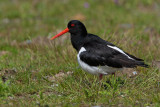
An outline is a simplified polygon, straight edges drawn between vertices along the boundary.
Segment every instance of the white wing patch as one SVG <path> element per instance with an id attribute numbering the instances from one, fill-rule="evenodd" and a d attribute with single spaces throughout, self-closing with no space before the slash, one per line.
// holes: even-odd
<path id="1" fill-rule="evenodd" d="M 130 59 L 134 60 L 134 59 L 130 57 L 120 49 L 118 47 L 107 45 L 109 47 L 118 51 L 126 56 Z"/>

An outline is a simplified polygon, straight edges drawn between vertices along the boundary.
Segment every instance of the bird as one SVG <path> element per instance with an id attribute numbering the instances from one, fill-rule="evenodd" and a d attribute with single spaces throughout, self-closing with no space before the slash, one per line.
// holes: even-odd
<path id="1" fill-rule="evenodd" d="M 145 67 L 149 68 L 149 65 L 145 64 L 143 59 L 138 58 L 124 51 L 118 47 L 111 43 L 107 41 L 102 39 L 98 36 L 87 32 L 87 30 L 84 24 L 78 20 L 70 20 L 68 24 L 66 29 L 61 32 L 50 39 L 52 40 L 59 37 L 64 34 L 68 32 L 70 33 L 71 37 L 71 42 L 73 47 L 77 52 L 77 57 L 78 63 L 83 70 L 89 73 L 96 75 L 98 75 L 100 80 L 102 79 L 103 75 L 113 74 L 114 74 L 114 76 L 116 71 L 120 71 L 124 68 L 133 68 L 138 66 Z"/>

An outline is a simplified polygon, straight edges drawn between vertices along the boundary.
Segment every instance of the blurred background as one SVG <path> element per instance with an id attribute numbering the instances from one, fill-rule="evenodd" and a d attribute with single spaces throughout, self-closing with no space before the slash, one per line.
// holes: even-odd
<path id="1" fill-rule="evenodd" d="M 159 45 L 155 39 L 159 36 L 160 28 L 159 24 L 160 22 L 159 18 L 160 14 L 160 4 L 159 0 L 140 0 L 142 1 L 136 0 L 131 1 L 121 0 L 89 0 L 87 1 L 83 0 L 79 1 L 71 0 L 28 0 L 0 0 L 0 33 L 1 41 L 0 43 L 1 47 L 7 44 L 8 48 L 12 44 L 13 44 L 27 40 L 26 42 L 28 43 L 32 42 L 31 39 L 35 39 L 43 37 L 49 37 L 53 36 L 57 33 L 66 28 L 67 24 L 70 20 L 76 19 L 82 21 L 86 26 L 89 32 L 96 34 L 105 39 L 119 44 L 120 45 L 126 41 L 133 40 L 133 41 L 128 43 L 123 47 L 127 47 L 137 46 L 141 42 L 145 41 L 144 45 L 138 46 L 141 47 L 148 46 L 149 41 L 156 43 L 154 46 Z M 134 43 L 133 39 L 137 39 L 139 42 Z"/>
<path id="2" fill-rule="evenodd" d="M 81 72 L 81 70 L 77 70 L 78 63 L 77 65 L 76 51 L 72 47 L 70 42 L 70 38 L 69 33 L 57 39 L 50 41 L 50 38 L 61 31 L 67 27 L 67 23 L 71 20 L 80 20 L 85 24 L 87 29 L 89 33 L 92 33 L 97 35 L 104 39 L 117 45 L 125 51 L 143 59 L 149 64 L 156 62 L 157 65 L 160 66 L 160 54 L 160 0 L 0 0 L 0 64 L 1 76 L 3 77 L 4 81 L 8 80 L 12 82 L 12 84 L 8 86 L 7 91 L 4 90 L 0 91 L 1 95 L 4 96 L 8 95 L 8 93 L 12 95 L 23 95 L 23 93 L 36 93 L 42 90 L 47 90 L 48 85 L 52 83 L 44 80 L 60 72 L 76 71 Z M 150 71 L 156 71 L 156 68 L 151 68 Z M 26 100 L 22 100 L 23 104 Z M 157 75 L 157 82 L 159 75 Z M 68 80 L 69 84 L 72 83 Z M 71 95 L 70 91 L 67 92 Z M 13 100 L 12 98 L 7 101 Z M 60 90 L 58 87 L 56 90 Z M 65 91 L 62 88 L 61 91 Z M 81 76 L 77 76 L 80 78 Z M 5 84 L 1 84 L 2 86 Z M 55 96 L 53 99 L 57 97 Z"/>
<path id="3" fill-rule="evenodd" d="M 144 32 L 141 37 L 145 35 L 145 33 L 149 33 L 151 31 L 150 33 L 158 33 L 160 32 L 158 24 L 159 24 L 160 8 L 160 4 L 159 0 L 135 0 L 131 1 L 121 0 L 89 0 L 87 1 L 83 0 L 79 1 L 71 0 L 29 0 L 0 0 L 0 25 L 1 23 L 0 30 L 1 34 L 0 34 L 2 38 L 7 38 L 10 40 L 14 40 L 21 41 L 34 37 L 41 35 L 42 36 L 48 36 L 49 33 L 53 34 L 57 30 L 65 28 L 68 22 L 73 19 L 77 19 L 82 21 L 87 27 L 89 32 L 93 32 L 101 36 L 105 34 L 106 35 L 111 32 L 114 33 L 119 33 L 117 34 L 122 35 L 126 32 L 121 30 L 135 30 L 140 32 L 138 33 Z M 157 35 L 152 35 L 155 36 Z"/>

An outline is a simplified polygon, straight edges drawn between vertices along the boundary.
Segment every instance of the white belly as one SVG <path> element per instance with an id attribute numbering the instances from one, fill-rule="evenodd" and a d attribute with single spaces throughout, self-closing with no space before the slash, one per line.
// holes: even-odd
<path id="1" fill-rule="evenodd" d="M 78 62 L 81 68 L 85 71 L 92 74 L 96 75 L 103 74 L 104 75 L 111 74 L 119 70 L 122 70 L 119 68 L 115 68 L 107 66 L 91 66 L 82 61 L 79 56 L 81 52 L 86 51 L 85 48 L 82 47 L 79 52 L 77 56 Z"/>

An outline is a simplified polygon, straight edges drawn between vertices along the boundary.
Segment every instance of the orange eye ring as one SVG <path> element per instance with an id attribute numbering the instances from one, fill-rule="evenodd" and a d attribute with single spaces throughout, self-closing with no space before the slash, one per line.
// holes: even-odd
<path id="1" fill-rule="evenodd" d="M 72 27 L 76 26 L 74 25 L 76 24 L 71 24 Z"/>

